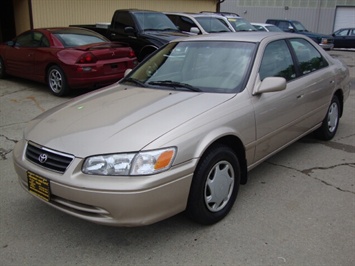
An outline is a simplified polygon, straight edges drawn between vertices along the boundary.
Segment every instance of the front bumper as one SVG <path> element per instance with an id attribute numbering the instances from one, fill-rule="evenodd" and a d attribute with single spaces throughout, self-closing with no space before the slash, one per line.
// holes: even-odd
<path id="1" fill-rule="evenodd" d="M 328 50 L 330 50 L 334 48 L 334 44 L 333 43 L 329 43 L 325 44 L 321 43 L 319 44 L 323 49 Z"/>
<path id="2" fill-rule="evenodd" d="M 100 224 L 116 226 L 138 226 L 147 225 L 170 217 L 185 210 L 192 178 L 192 170 L 196 162 L 192 161 L 186 164 L 173 168 L 166 172 L 157 175 L 144 177 L 106 177 L 85 175 L 80 171 L 81 165 L 81 160 L 75 159 L 63 175 L 47 170 L 28 161 L 25 157 L 26 141 L 21 141 L 17 143 L 13 152 L 15 169 L 18 175 L 21 186 L 29 193 L 28 186 L 27 171 L 32 172 L 49 180 L 51 197 L 49 202 L 42 200 L 55 208 L 72 215 L 86 220 Z"/>

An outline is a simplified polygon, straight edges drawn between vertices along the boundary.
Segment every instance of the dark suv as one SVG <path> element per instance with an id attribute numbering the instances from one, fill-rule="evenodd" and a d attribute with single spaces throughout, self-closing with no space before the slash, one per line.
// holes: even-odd
<path id="1" fill-rule="evenodd" d="M 334 39 L 332 36 L 328 35 L 321 34 L 308 31 L 299 21 L 294 20 L 272 19 L 268 19 L 267 18 L 266 23 L 275 25 L 281 29 L 286 32 L 290 32 L 302 34 L 307 36 L 320 45 L 323 49 L 328 50 L 333 49 L 334 45 Z"/>

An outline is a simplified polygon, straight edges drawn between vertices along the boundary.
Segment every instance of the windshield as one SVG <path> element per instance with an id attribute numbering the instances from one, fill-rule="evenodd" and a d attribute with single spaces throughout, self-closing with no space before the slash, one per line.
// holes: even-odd
<path id="1" fill-rule="evenodd" d="M 233 27 L 235 31 L 256 31 L 256 29 L 246 20 L 242 18 L 228 18 L 228 20 Z"/>
<path id="2" fill-rule="evenodd" d="M 297 21 L 293 21 L 294 27 L 300 32 L 306 32 L 308 31 L 301 23 Z"/>
<path id="3" fill-rule="evenodd" d="M 161 49 L 144 63 L 135 69 L 121 81 L 121 83 L 153 88 L 195 91 L 227 93 L 238 92 L 242 90 L 245 83 L 255 50 L 255 43 L 242 42 L 204 41 L 186 41 L 178 43 L 171 43 Z"/>
<path id="4" fill-rule="evenodd" d="M 213 17 L 196 17 L 196 19 L 200 24 L 206 32 L 211 33 L 226 32 L 230 32 L 229 28 L 225 25 L 218 19 Z"/>
<path id="5" fill-rule="evenodd" d="M 142 30 L 178 30 L 171 20 L 164 14 L 162 13 L 135 13 L 139 25 Z"/>
<path id="6" fill-rule="evenodd" d="M 278 27 L 273 25 L 269 25 L 265 27 L 269 30 L 267 31 L 274 32 L 284 32 Z"/>

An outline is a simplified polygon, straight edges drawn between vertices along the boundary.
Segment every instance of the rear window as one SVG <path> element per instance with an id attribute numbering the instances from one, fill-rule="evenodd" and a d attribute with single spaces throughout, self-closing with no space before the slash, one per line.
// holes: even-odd
<path id="1" fill-rule="evenodd" d="M 53 34 L 60 40 L 64 47 L 73 47 L 91 44 L 94 43 L 100 43 L 108 41 L 102 36 L 91 34 L 90 32 L 86 32 L 82 31 L 84 32 L 58 32 Z"/>

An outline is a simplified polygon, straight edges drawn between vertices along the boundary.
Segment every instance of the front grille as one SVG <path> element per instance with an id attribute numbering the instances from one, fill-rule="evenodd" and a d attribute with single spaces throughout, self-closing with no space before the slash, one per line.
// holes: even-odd
<path id="1" fill-rule="evenodd" d="M 30 161 L 40 166 L 53 171 L 61 173 L 64 173 L 72 161 L 74 156 L 49 149 L 38 145 L 33 143 L 28 143 L 26 150 L 26 158 Z"/>

